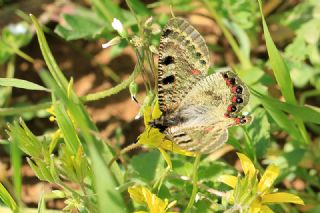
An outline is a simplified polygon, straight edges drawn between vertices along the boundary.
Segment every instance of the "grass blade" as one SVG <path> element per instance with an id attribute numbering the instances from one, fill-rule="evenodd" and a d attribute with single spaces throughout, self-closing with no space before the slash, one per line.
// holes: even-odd
<path id="1" fill-rule="evenodd" d="M 18 212 L 17 210 L 17 206 L 14 200 L 9 193 L 1 183 L 0 184 L 0 198 L 6 206 L 10 208 L 14 213 Z"/>
<path id="2" fill-rule="evenodd" d="M 10 87 L 14 87 L 29 90 L 38 90 L 43 91 L 50 92 L 50 90 L 44 87 L 29 81 L 24 80 L 20 79 L 12 78 L 0 78 L 0 84 L 1 86 Z"/>

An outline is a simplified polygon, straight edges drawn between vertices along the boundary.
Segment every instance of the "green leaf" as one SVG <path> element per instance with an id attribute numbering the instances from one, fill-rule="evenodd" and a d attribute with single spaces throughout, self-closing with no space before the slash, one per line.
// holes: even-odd
<path id="1" fill-rule="evenodd" d="M 309 107 L 305 106 L 299 106 L 280 101 L 278 100 L 262 94 L 254 90 L 252 90 L 252 94 L 259 98 L 262 104 L 268 108 L 274 109 L 272 108 L 278 109 L 296 116 L 303 121 L 308 122 L 317 123 L 315 124 L 320 124 L 320 113 L 317 111 Z"/>
<path id="2" fill-rule="evenodd" d="M 142 16 L 150 16 L 151 14 L 150 10 L 139 0 L 128 0 L 128 2 L 135 13 L 136 14 Z"/>
<path id="3" fill-rule="evenodd" d="M 92 146 L 88 147 L 90 148 L 91 159 L 94 163 L 92 165 L 94 173 L 94 179 L 98 203 L 100 212 L 104 212 L 106 209 L 110 212 L 125 213 L 125 206 L 122 199 L 121 194 L 116 188 L 116 184 L 112 175 L 109 169 L 101 158 L 97 150 Z"/>
<path id="4" fill-rule="evenodd" d="M 260 0 L 259 1 L 259 3 L 262 16 L 262 20 L 264 35 L 266 41 L 267 49 L 271 66 L 275 76 L 276 80 L 279 85 L 282 94 L 287 102 L 292 104 L 296 104 L 296 101 L 294 93 L 293 86 L 288 67 L 287 66 L 275 45 L 272 39 L 265 20 L 262 12 Z"/>
<path id="5" fill-rule="evenodd" d="M 0 85 L 3 86 L 9 87 L 13 87 L 30 90 L 38 90 L 43 91 L 50 92 L 50 90 L 44 87 L 29 81 L 24 80 L 20 79 L 12 78 L 0 78 Z"/>
<path id="6" fill-rule="evenodd" d="M 100 35 L 103 31 L 105 27 L 105 25 L 101 19 L 92 11 L 87 9 L 81 8 L 80 8 L 76 10 L 74 14 L 70 15 L 71 14 L 65 14 L 64 13 L 63 18 L 65 22 L 63 25 L 57 25 L 57 26 L 54 31 L 60 36 L 65 39 L 68 40 L 73 40 L 83 38 L 87 38 L 91 39 L 95 38 Z"/>
<path id="7" fill-rule="evenodd" d="M 161 165 L 163 165 L 163 161 L 161 159 L 159 151 L 155 150 L 152 151 L 147 153 L 142 153 L 132 158 L 130 163 L 135 172 L 138 174 L 139 178 L 147 182 L 154 180 L 156 176 L 157 168 L 159 167 L 159 163 L 162 163 Z"/>
<path id="8" fill-rule="evenodd" d="M 13 212 L 17 212 L 17 206 L 14 200 L 4 186 L 0 183 L 0 198 L 6 206 L 10 208 Z"/>
<path id="9" fill-rule="evenodd" d="M 257 109 L 253 112 L 254 116 L 254 118 L 251 124 L 247 126 L 248 132 L 248 133 L 254 144 L 256 151 L 255 155 L 261 157 L 265 154 L 267 148 L 270 144 L 270 124 L 267 117 L 265 110 L 264 110 L 260 108 L 255 108 Z"/>
<path id="10" fill-rule="evenodd" d="M 41 213 L 45 213 L 46 209 L 45 203 L 44 194 L 42 194 L 40 200 L 38 204 L 38 211 L 36 212 Z"/>
<path id="11" fill-rule="evenodd" d="M 54 106 L 54 110 L 56 114 L 56 120 L 60 129 L 65 140 L 66 145 L 71 149 L 74 155 L 77 151 L 80 145 L 80 141 L 78 135 L 77 137 L 77 132 L 72 122 L 72 121 L 67 113 L 65 108 L 63 107 L 61 103 L 55 103 Z"/>
<path id="12" fill-rule="evenodd" d="M 105 22 L 106 26 L 110 29 L 112 29 L 111 24 L 114 18 L 116 18 L 120 20 L 122 22 L 125 20 L 124 17 L 123 13 L 120 7 L 110 0 L 92 0 L 91 2 L 95 11 L 96 11 L 97 15 L 102 18 Z"/>

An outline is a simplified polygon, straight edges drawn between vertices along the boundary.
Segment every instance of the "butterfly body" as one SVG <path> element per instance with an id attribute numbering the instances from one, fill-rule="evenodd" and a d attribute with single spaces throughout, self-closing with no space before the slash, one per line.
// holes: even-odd
<path id="1" fill-rule="evenodd" d="M 206 153 L 214 150 L 226 141 L 228 137 L 227 127 L 243 124 L 250 121 L 251 117 L 239 116 L 237 113 L 247 104 L 249 97 L 249 93 L 247 88 L 237 75 L 231 71 L 215 73 L 211 75 L 207 75 L 209 64 L 209 52 L 204 40 L 200 34 L 184 19 L 180 18 L 171 18 L 164 29 L 160 42 L 158 68 L 158 95 L 159 107 L 163 114 L 160 118 L 150 122 L 151 126 L 158 129 L 165 134 L 166 138 L 177 144 L 182 148 L 191 151 L 197 151 Z"/>

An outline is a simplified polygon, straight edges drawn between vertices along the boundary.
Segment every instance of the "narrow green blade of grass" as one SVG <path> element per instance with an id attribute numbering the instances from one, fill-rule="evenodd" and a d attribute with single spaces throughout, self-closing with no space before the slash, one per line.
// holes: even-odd
<path id="1" fill-rule="evenodd" d="M 267 111 L 279 126 L 283 129 L 296 140 L 300 140 L 301 138 L 300 132 L 299 131 L 292 121 L 288 119 L 287 115 L 281 111 L 276 108 L 269 105 L 264 105 Z"/>
<path id="2" fill-rule="evenodd" d="M 42 86 L 29 81 L 24 80 L 20 79 L 12 78 L 0 78 L 0 85 L 2 86 L 9 87 L 13 87 L 30 90 L 38 90 L 43 91 L 50 92 L 50 90 Z"/>
<path id="3" fill-rule="evenodd" d="M 37 212 L 40 213 L 44 213 L 46 210 L 45 202 L 44 198 L 44 194 L 42 194 L 40 200 L 38 204 L 38 208 Z"/>
<path id="4" fill-rule="evenodd" d="M 261 0 L 258 0 L 261 14 L 263 27 L 264 35 L 266 42 L 267 49 L 271 66 L 275 76 L 276 80 L 285 99 L 288 103 L 293 104 L 297 104 L 297 101 L 294 94 L 293 85 L 290 75 L 289 70 L 287 65 L 284 61 L 280 53 L 276 47 L 272 39 L 265 20 L 264 16 L 263 16 Z M 296 123 L 304 140 L 303 141 L 304 144 L 310 143 L 310 140 L 305 128 L 305 127 L 301 119 L 295 118 L 294 120 Z"/>
<path id="5" fill-rule="evenodd" d="M 270 62 L 273 71 L 277 82 L 284 97 L 287 102 L 292 104 L 296 104 L 296 101 L 293 88 L 293 84 L 290 75 L 289 70 L 287 66 L 275 45 L 272 39 L 262 12 L 261 2 L 262 1 L 258 0 L 260 8 L 262 20 L 264 35 L 265 39 Z"/>
<path id="6" fill-rule="evenodd" d="M 21 198 L 22 182 L 21 170 L 22 160 L 21 152 L 16 142 L 12 142 L 14 143 L 10 143 L 10 152 L 11 150 L 10 156 L 13 169 L 13 181 L 14 191 L 16 198 L 19 204 L 21 202 Z"/>
<path id="7" fill-rule="evenodd" d="M 66 145 L 69 146 L 74 153 L 77 153 L 80 143 L 79 137 L 77 136 L 77 132 L 69 116 L 62 105 L 60 104 L 62 103 L 56 103 L 54 104 L 54 108 L 56 115 L 56 120 L 60 128 L 65 139 Z"/>
<path id="8" fill-rule="evenodd" d="M 305 122 L 309 122 L 317 124 L 320 124 L 320 113 L 312 108 L 304 106 L 300 106 L 279 101 L 279 100 L 270 97 L 262 94 L 254 90 L 251 90 L 252 94 L 256 96 L 256 97 L 260 99 L 262 104 L 272 109 L 276 109 L 281 110 L 290 114 L 291 114 Z"/>
<path id="9" fill-rule="evenodd" d="M 0 184 L 0 198 L 4 204 L 8 207 L 14 212 L 18 212 L 17 207 L 17 206 L 14 200 L 9 193 L 1 183 Z"/>
<path id="10" fill-rule="evenodd" d="M 38 21 L 37 20 L 31 13 L 30 15 L 31 19 L 35 27 L 41 51 L 49 70 L 52 75 L 58 84 L 65 89 L 66 89 L 68 85 L 68 81 L 67 81 L 59 67 L 56 62 L 47 43 L 43 32 Z"/>

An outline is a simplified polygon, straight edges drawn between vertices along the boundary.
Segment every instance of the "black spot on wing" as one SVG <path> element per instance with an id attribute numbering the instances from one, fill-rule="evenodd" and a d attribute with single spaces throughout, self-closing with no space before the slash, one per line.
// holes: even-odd
<path id="1" fill-rule="evenodd" d="M 174 57 L 170 56 L 166 56 L 162 61 L 162 64 L 166 65 L 166 66 L 170 64 L 174 63 Z"/>
<path id="2" fill-rule="evenodd" d="M 170 75 L 162 79 L 162 82 L 164 85 L 171 84 L 175 81 L 175 79 L 174 75 Z"/>
<path id="3" fill-rule="evenodd" d="M 163 33 L 163 37 L 168 37 L 169 35 L 170 33 L 171 35 L 172 31 L 171 29 L 166 29 Z"/>

